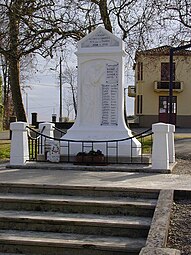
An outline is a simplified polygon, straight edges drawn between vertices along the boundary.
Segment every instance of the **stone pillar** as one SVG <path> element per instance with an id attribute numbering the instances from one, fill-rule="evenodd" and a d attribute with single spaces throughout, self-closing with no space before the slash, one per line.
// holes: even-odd
<path id="1" fill-rule="evenodd" d="M 27 128 L 26 130 L 27 123 L 23 122 L 14 122 L 10 124 L 10 129 L 12 132 L 11 146 L 10 161 L 10 165 L 24 165 L 29 158 L 29 152 L 28 141 Z"/>
<path id="2" fill-rule="evenodd" d="M 56 121 L 57 114 L 56 116 L 56 114 L 52 114 L 52 122 L 55 123 Z"/>
<path id="3" fill-rule="evenodd" d="M 39 132 L 49 137 L 54 137 L 54 129 L 55 125 L 54 123 L 50 123 L 46 122 L 44 123 L 40 123 L 39 126 Z M 50 145 L 53 141 L 53 140 L 43 137 L 42 137 L 40 141 L 40 147 L 39 154 L 44 154 L 45 152 L 45 143 L 46 141 L 46 145 Z"/>
<path id="4" fill-rule="evenodd" d="M 37 126 L 37 114 L 38 113 L 35 112 L 31 113 L 32 117 L 32 126 L 38 127 Z"/>
<path id="5" fill-rule="evenodd" d="M 168 136 L 169 152 L 169 163 L 175 163 L 175 152 L 174 139 L 175 125 L 169 124 L 169 131 Z"/>
<path id="6" fill-rule="evenodd" d="M 161 123 L 157 123 L 152 125 L 152 130 L 154 133 L 153 145 L 152 154 L 152 169 L 162 169 L 166 170 L 169 169 L 169 142 L 168 138 L 169 126 L 168 124 Z"/>
<path id="7" fill-rule="evenodd" d="M 54 123 L 50 123 L 46 122 L 44 123 L 40 123 L 39 126 L 39 131 L 41 132 L 45 135 L 50 137 L 54 137 L 54 129 L 55 125 Z M 42 131 L 43 129 L 43 132 Z"/>

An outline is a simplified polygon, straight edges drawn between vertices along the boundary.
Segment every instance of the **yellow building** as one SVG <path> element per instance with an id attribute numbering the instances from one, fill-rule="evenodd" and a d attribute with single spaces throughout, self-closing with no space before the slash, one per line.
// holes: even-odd
<path id="1" fill-rule="evenodd" d="M 169 83 L 170 73 L 169 64 L 170 46 L 164 46 L 162 47 L 156 48 L 149 50 L 136 52 L 134 69 L 135 71 L 135 86 L 129 86 L 128 91 L 128 95 L 131 97 L 135 97 L 135 115 L 139 118 L 139 127 L 151 127 L 152 124 L 158 122 L 163 122 L 168 123 L 169 119 Z M 174 124 L 178 127 L 191 127 L 191 51 L 187 50 L 174 51 L 173 64 L 173 86 L 172 109 L 172 119 Z"/>

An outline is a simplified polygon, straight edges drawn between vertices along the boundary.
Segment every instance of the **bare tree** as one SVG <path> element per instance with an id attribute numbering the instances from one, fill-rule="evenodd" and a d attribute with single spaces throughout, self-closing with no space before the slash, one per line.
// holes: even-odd
<path id="1" fill-rule="evenodd" d="M 0 75 L 0 132 L 2 130 L 3 126 L 3 105 L 2 100 L 3 102 L 2 97 L 2 78 Z"/>
<path id="2" fill-rule="evenodd" d="M 121 35 L 121 37 L 126 43 L 126 50 L 131 57 L 135 51 L 167 44 L 172 44 L 176 45 L 181 43 L 183 41 L 190 42 L 191 14 L 191 3 L 187 0 L 149 0 L 145 1 L 139 0 L 103 0 L 105 1 L 97 0 L 91 0 L 87 1 L 97 6 L 97 19 L 94 18 L 95 24 L 101 21 L 108 30 L 116 34 Z M 88 14 L 93 16 L 94 14 L 89 10 Z"/>
<path id="3" fill-rule="evenodd" d="M 85 0 L 87 1 L 68 0 L 67 2 L 72 5 L 73 9 L 77 10 L 77 12 L 86 25 L 87 32 L 91 32 L 95 27 L 101 24 L 108 30 L 113 33 L 121 37 L 126 43 L 126 49 L 130 56 L 136 49 L 144 49 L 150 46 L 153 42 L 153 35 L 157 36 L 156 35 L 157 30 L 161 28 L 157 21 L 157 11 L 155 1 L 153 0 L 141 1 L 143 0 Z"/>
<path id="4" fill-rule="evenodd" d="M 73 110 L 73 102 L 70 97 L 67 97 L 64 101 L 65 105 L 65 109 L 67 113 L 66 121 L 67 120 L 69 120 L 70 114 Z"/>
<path id="5" fill-rule="evenodd" d="M 91 0 L 91 2 L 96 4 L 97 6 L 98 4 L 101 19 L 106 29 L 111 32 L 113 31 L 111 20 L 111 18 L 109 14 L 108 3 L 108 1 L 106 0 Z"/>
<path id="6" fill-rule="evenodd" d="M 170 1 L 158 0 L 149 0 L 145 1 L 139 0 L 58 0 L 0 0 L 0 20 L 1 24 L 0 31 L 0 54 L 3 54 L 9 66 L 10 78 L 10 84 L 15 111 L 18 120 L 26 121 L 26 117 L 21 95 L 20 80 L 20 62 L 23 57 L 33 53 L 38 53 L 45 57 L 52 56 L 57 46 L 62 47 L 66 42 L 68 38 L 76 41 L 80 39 L 87 33 L 91 32 L 98 25 L 103 24 L 106 29 L 120 36 L 126 43 L 126 50 L 131 55 L 137 49 L 144 49 L 149 47 L 156 46 L 157 41 L 164 44 L 169 36 L 177 38 L 180 42 L 183 28 L 184 30 L 184 39 L 189 37 L 186 28 L 190 29 L 190 12 L 189 1 L 185 0 L 174 0 Z M 179 25 L 179 29 L 172 24 L 171 20 L 176 20 Z M 164 30 L 166 34 L 160 32 Z"/>
<path id="7" fill-rule="evenodd" d="M 75 119 L 77 115 L 77 71 L 76 67 L 70 67 L 66 61 L 66 66 L 64 71 L 63 74 L 63 78 L 64 84 L 68 84 L 71 89 L 72 100 L 72 104 L 74 111 L 75 115 Z M 68 105 L 68 102 L 67 103 Z M 71 105 L 70 106 L 71 108 Z"/>
<path id="8" fill-rule="evenodd" d="M 2 74 L 2 101 L 4 110 L 3 111 L 3 127 L 8 130 L 10 121 L 9 117 L 14 115 L 14 109 L 12 100 L 12 96 L 10 88 L 10 76 L 9 67 L 8 63 L 6 59 L 3 55 L 0 55 L 0 59 Z"/>
<path id="9" fill-rule="evenodd" d="M 177 45 L 186 43 L 190 43 L 191 37 L 190 39 L 191 19 L 191 2 L 187 0 L 169 0 L 167 1 L 161 0 L 157 1 L 155 1 L 156 7 L 158 11 L 158 15 L 160 18 L 160 26 L 161 24 L 164 29 L 162 30 L 168 35 L 169 39 L 169 43 L 173 45 Z"/>
<path id="10" fill-rule="evenodd" d="M 75 39 L 75 40 L 81 38 L 82 34 L 76 22 L 70 22 L 73 17 L 68 11 L 68 8 L 63 9 L 61 5 L 62 1 L 58 1 L 49 0 L 45 1 L 41 0 L 36 1 L 24 0 L 0 0 L 0 20 L 1 24 L 0 31 L 0 53 L 5 56 L 7 63 L 8 61 L 10 76 L 10 84 L 15 111 L 18 120 L 22 121 L 26 121 L 26 116 L 22 100 L 20 82 L 20 61 L 22 57 L 32 53 L 33 52 L 37 52 L 45 56 L 49 55 L 51 56 L 54 49 L 59 43 L 69 37 Z"/>
<path id="11" fill-rule="evenodd" d="M 9 73 L 9 67 L 7 62 L 3 55 L 0 55 L 0 60 L 2 73 L 2 77 L 3 93 L 2 92 L 3 96 L 3 104 L 6 109 L 6 105 L 10 94 L 10 90 Z"/>

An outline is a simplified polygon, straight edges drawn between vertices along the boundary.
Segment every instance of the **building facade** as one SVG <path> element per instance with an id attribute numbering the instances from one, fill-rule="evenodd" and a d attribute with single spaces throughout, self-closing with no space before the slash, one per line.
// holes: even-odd
<path id="1" fill-rule="evenodd" d="M 160 122 L 169 123 L 169 113 L 170 105 L 169 94 L 170 66 L 169 62 L 170 50 L 170 46 L 164 46 L 162 47 L 156 48 L 149 50 L 136 52 L 134 69 L 135 71 L 135 86 L 129 86 L 128 91 L 128 95 L 135 98 L 135 104 L 134 109 L 136 118 L 139 118 L 139 127 L 151 127 L 152 123 Z M 187 50 L 174 51 L 173 64 L 173 85 L 172 108 L 172 112 L 171 117 L 174 124 L 178 127 L 191 127 L 191 51 Z"/>

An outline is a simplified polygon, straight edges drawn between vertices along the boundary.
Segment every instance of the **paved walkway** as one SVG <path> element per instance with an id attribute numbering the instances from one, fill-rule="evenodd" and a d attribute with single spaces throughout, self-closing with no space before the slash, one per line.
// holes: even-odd
<path id="1" fill-rule="evenodd" d="M 129 167 L 131 166 L 116 166 L 109 169 L 109 167 L 98 168 L 93 170 L 81 170 L 81 167 L 70 164 L 66 165 L 62 164 L 62 170 L 59 170 L 57 164 L 51 164 L 46 165 L 38 163 L 34 163 L 34 167 L 23 169 L 15 168 L 17 169 L 6 168 L 6 164 L 0 164 L 0 183 L 18 183 L 41 184 L 66 185 L 76 185 L 99 186 L 105 186 L 135 188 L 160 189 L 164 189 L 191 190 L 191 175 L 185 175 L 163 174 L 150 172 L 144 173 L 144 167 L 142 167 L 141 172 L 137 172 L 137 166 Z M 176 133 L 183 133 L 181 134 L 190 133 L 191 135 L 191 129 L 176 129 Z M 1 133 L 0 139 L 7 139 L 8 135 L 8 131 L 4 133 Z"/>
<path id="2" fill-rule="evenodd" d="M 5 164 L 0 164 L 0 183 L 24 183 L 33 184 L 74 185 L 98 186 L 107 187 L 141 188 L 152 189 L 166 189 L 187 190 L 191 190 L 191 175 L 183 175 L 148 173 L 144 173 L 132 172 L 122 171 L 116 166 L 116 170 L 111 170 L 106 171 L 102 169 L 82 170 L 81 166 L 65 165 L 64 170 L 58 170 L 58 165 L 53 164 L 49 163 L 49 167 L 45 167 L 42 170 L 42 166 L 39 162 L 35 167 L 39 167 L 39 169 L 29 168 L 22 169 L 16 168 L 17 169 L 6 168 Z M 67 167 L 70 167 L 70 170 L 67 170 Z"/>

